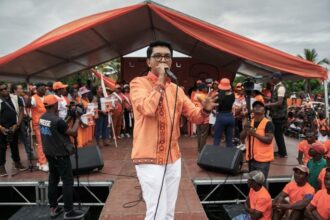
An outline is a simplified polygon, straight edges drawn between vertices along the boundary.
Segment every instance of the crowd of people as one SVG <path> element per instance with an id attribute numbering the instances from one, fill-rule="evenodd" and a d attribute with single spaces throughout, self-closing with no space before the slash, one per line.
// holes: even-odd
<path id="1" fill-rule="evenodd" d="M 15 169 L 22 171 L 27 169 L 21 162 L 18 147 L 19 139 L 24 146 L 28 160 L 38 159 L 37 167 L 42 171 L 49 172 L 50 186 L 49 194 L 52 216 L 56 216 L 60 211 L 55 200 L 54 189 L 57 186 L 60 176 L 65 183 L 65 211 L 68 218 L 81 215 L 72 209 L 72 172 L 63 172 L 63 168 L 70 171 L 69 158 L 74 144 L 78 147 L 84 147 L 95 140 L 98 146 L 109 146 L 111 139 L 130 138 L 133 134 L 132 158 L 147 206 L 146 219 L 166 219 L 173 219 L 181 173 L 181 155 L 178 142 L 180 134 L 197 137 L 197 152 L 202 153 L 210 133 L 213 137 L 213 145 L 238 148 L 246 153 L 246 160 L 249 165 L 249 181 L 250 192 L 246 205 L 246 210 L 253 219 L 269 219 L 272 214 L 274 219 L 279 219 L 291 209 L 290 219 L 301 219 L 303 215 L 311 219 L 329 219 L 330 211 L 326 202 L 330 202 L 330 140 L 328 140 L 329 127 L 324 110 L 314 111 L 308 103 L 301 109 L 294 105 L 288 108 L 286 88 L 282 82 L 282 73 L 274 72 L 265 87 L 256 83 L 248 91 L 244 83 L 233 84 L 228 78 L 217 80 L 198 80 L 186 94 L 183 88 L 178 88 L 165 73 L 171 67 L 173 50 L 169 43 L 161 41 L 157 41 L 149 45 L 147 52 L 147 64 L 150 70 L 146 76 L 134 78 L 129 85 L 125 82 L 116 84 L 114 89 L 108 90 L 99 85 L 83 84 L 79 83 L 69 86 L 59 81 L 47 84 L 37 83 L 24 90 L 20 83 L 10 84 L 0 83 L 0 177 L 8 176 L 5 166 L 7 145 L 9 145 Z M 287 158 L 286 144 L 283 134 L 291 135 L 292 130 L 299 129 L 301 139 L 297 147 L 297 158 L 299 165 L 294 168 L 294 178 L 272 202 L 267 189 L 267 180 L 270 166 L 275 156 Z M 54 138 L 60 140 L 62 150 L 54 150 L 58 146 Z M 104 102 L 106 97 L 110 97 L 111 106 L 107 107 Z M 296 123 L 302 121 L 302 128 Z M 278 149 L 275 153 L 275 141 Z M 176 112 L 172 112 L 175 106 Z"/>
<path id="2" fill-rule="evenodd" d="M 78 129 L 78 134 L 76 138 L 76 144 L 78 148 L 86 146 L 95 140 L 99 146 L 109 146 L 111 137 L 118 139 L 131 136 L 133 124 L 133 118 L 129 94 L 129 84 L 116 84 L 114 91 L 107 91 L 112 103 L 111 110 L 102 108 L 101 104 L 101 100 L 104 96 L 101 86 L 92 86 L 75 84 L 70 87 L 57 80 L 57 82 L 45 84 L 40 82 L 29 86 L 27 89 L 23 90 L 23 84 L 15 83 L 9 85 L 2 82 L 0 90 L 1 115 L 0 124 L 1 133 L 0 176 L 8 176 L 5 167 L 5 153 L 7 144 L 10 144 L 11 153 L 16 169 L 21 170 L 27 169 L 20 162 L 18 147 L 19 139 L 24 145 L 28 160 L 38 159 L 37 167 L 42 171 L 48 172 L 49 168 L 46 157 L 44 155 L 39 123 L 40 118 L 46 111 L 44 103 L 44 98 L 48 95 L 54 95 L 58 100 L 58 115 L 70 125 L 75 116 L 74 111 L 79 105 L 83 112 L 81 125 Z"/>

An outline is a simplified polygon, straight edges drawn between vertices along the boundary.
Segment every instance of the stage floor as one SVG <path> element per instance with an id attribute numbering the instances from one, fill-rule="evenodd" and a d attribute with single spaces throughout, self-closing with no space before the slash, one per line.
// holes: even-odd
<path id="1" fill-rule="evenodd" d="M 104 163 L 104 167 L 101 172 L 94 173 L 87 175 L 82 175 L 79 179 L 83 182 L 88 182 L 89 184 L 105 182 L 113 182 L 110 193 L 106 201 L 100 216 L 101 220 L 112 219 L 144 219 L 145 205 L 141 198 L 141 190 L 136 175 L 134 166 L 130 159 L 132 138 L 118 140 L 118 148 L 115 148 L 112 142 L 110 147 L 101 147 Z M 226 179 L 226 184 L 234 183 L 238 181 L 242 181 L 242 175 L 231 176 L 227 177 L 227 175 L 203 170 L 196 164 L 197 158 L 197 139 L 189 137 L 181 137 L 180 142 L 182 157 L 182 176 L 176 208 L 175 219 L 207 219 L 207 217 L 195 189 L 195 185 L 202 185 L 222 183 Z M 276 181 L 285 179 L 289 179 L 292 175 L 292 167 L 298 164 L 296 159 L 297 155 L 297 145 L 298 141 L 290 138 L 286 138 L 288 158 L 276 158 L 271 164 L 269 176 L 269 181 Z M 6 168 L 10 176 L 0 178 L 0 185 L 3 186 L 7 184 L 18 184 L 26 182 L 32 182 L 47 181 L 48 174 L 40 171 L 27 171 L 16 173 L 12 170 L 12 162 L 10 156 L 10 150 L 8 150 Z M 23 165 L 28 165 L 25 153 L 22 146 L 20 146 L 20 153 Z M 208 143 L 213 142 L 210 136 Z M 242 169 L 247 169 L 245 164 Z M 130 208 L 126 206 L 136 205 Z M 134 201 L 137 201 L 135 205 Z"/>

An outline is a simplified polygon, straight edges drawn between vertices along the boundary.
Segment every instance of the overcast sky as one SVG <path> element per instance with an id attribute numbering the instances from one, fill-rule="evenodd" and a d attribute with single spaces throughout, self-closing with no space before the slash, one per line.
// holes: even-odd
<path id="1" fill-rule="evenodd" d="M 167 0 L 163 1 L 157 0 L 157 2 L 174 9 L 198 18 L 236 33 L 281 50 L 294 55 L 302 54 L 304 48 L 315 48 L 319 55 L 319 58 L 330 58 L 330 0 L 244 0 Z M 51 30 L 68 22 L 82 17 L 100 12 L 130 5 L 141 2 L 141 0 L 0 0 L 0 56 L 3 56 L 18 49 Z"/>

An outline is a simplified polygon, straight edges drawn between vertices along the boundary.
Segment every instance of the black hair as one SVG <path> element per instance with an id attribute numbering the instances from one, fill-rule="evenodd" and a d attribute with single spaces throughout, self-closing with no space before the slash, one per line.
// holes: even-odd
<path id="1" fill-rule="evenodd" d="M 150 44 L 147 49 L 147 58 L 150 58 L 153 51 L 153 48 L 159 46 L 163 47 L 167 47 L 170 51 L 171 52 L 171 56 L 173 56 L 173 49 L 170 43 L 166 41 L 158 40 L 159 41 L 155 41 L 151 43 Z"/>
<path id="2" fill-rule="evenodd" d="M 0 82 L 0 86 L 4 85 L 8 86 L 7 85 L 5 82 L 1 81 Z"/>
<path id="3" fill-rule="evenodd" d="M 207 85 L 203 83 L 199 83 L 198 85 L 197 83 L 197 89 L 200 90 L 207 89 Z"/>
<path id="4" fill-rule="evenodd" d="M 14 83 L 11 85 L 11 88 L 10 92 L 13 93 L 16 91 L 18 86 L 23 84 L 18 83 Z"/>

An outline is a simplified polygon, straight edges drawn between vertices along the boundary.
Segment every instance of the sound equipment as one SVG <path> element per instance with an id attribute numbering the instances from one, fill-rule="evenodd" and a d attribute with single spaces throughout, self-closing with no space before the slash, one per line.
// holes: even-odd
<path id="1" fill-rule="evenodd" d="M 223 207 L 229 218 L 230 219 L 236 219 L 234 218 L 240 216 L 243 218 L 237 218 L 240 219 L 250 219 L 248 218 L 244 218 L 242 217 L 247 215 L 247 213 L 244 207 L 244 204 L 235 204 L 233 205 L 223 205 Z"/>
<path id="2" fill-rule="evenodd" d="M 102 156 L 100 150 L 98 146 L 88 146 L 86 147 L 78 148 L 78 170 L 76 167 L 76 163 L 75 154 L 71 155 L 70 158 L 71 162 L 72 170 L 75 175 L 78 174 L 82 174 L 91 172 L 95 170 L 100 170 L 103 168 L 104 164 Z"/>
<path id="3" fill-rule="evenodd" d="M 242 151 L 236 148 L 222 147 L 210 145 L 205 145 L 203 149 L 200 154 L 199 154 L 197 163 L 201 168 L 218 172 L 224 173 L 235 174 L 239 173 L 243 162 L 243 156 Z"/>

